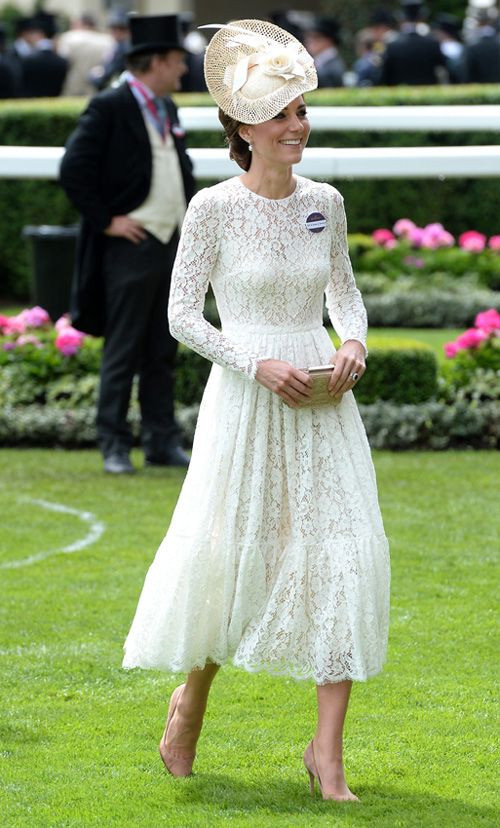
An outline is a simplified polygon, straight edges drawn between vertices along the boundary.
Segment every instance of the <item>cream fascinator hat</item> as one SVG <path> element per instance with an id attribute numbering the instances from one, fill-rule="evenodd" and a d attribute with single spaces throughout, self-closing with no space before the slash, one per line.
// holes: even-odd
<path id="1" fill-rule="evenodd" d="M 317 76 L 313 59 L 298 40 L 288 32 L 269 22 L 255 19 L 233 21 L 225 25 L 207 25 L 199 28 L 218 28 L 206 50 L 204 63 L 205 77 L 209 91 L 221 110 L 234 119 L 245 124 L 258 124 L 273 118 L 293 100 L 303 94 L 317 88 Z"/>

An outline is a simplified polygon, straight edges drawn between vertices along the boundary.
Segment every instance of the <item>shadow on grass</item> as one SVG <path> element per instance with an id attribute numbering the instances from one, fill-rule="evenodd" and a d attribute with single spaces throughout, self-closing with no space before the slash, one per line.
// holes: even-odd
<path id="1" fill-rule="evenodd" d="M 313 799 L 308 793 L 308 782 L 304 773 L 304 784 L 282 780 L 265 778 L 260 786 L 257 781 L 249 785 L 226 774 L 200 773 L 184 780 L 175 780 L 166 776 L 167 788 L 164 792 L 170 805 L 197 806 L 203 805 L 208 816 L 212 813 L 215 821 L 217 815 L 237 813 L 241 817 L 274 816 L 285 815 L 300 818 L 335 814 L 339 824 L 376 824 L 377 828 L 415 828 L 422 826 L 442 826 L 446 828 L 471 828 L 476 825 L 484 828 L 497 825 L 495 809 L 487 806 L 476 806 L 461 800 L 407 790 L 403 787 L 385 786 L 370 787 L 356 786 L 356 792 L 361 799 L 361 803 L 340 803 L 323 801 L 317 789 Z"/>

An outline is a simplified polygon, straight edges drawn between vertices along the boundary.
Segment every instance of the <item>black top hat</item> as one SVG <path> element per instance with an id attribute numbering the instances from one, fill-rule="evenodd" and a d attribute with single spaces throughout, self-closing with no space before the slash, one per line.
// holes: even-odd
<path id="1" fill-rule="evenodd" d="M 328 17 L 320 17 L 315 18 L 308 31 L 317 32 L 332 40 L 337 44 L 340 44 L 340 25 L 335 19 Z"/>
<path id="2" fill-rule="evenodd" d="M 389 9 L 381 8 L 375 9 L 370 18 L 370 25 L 386 25 L 391 27 L 395 27 L 396 23 L 396 19 L 394 14 Z"/>
<path id="3" fill-rule="evenodd" d="M 40 30 L 46 38 L 53 38 L 57 32 L 57 24 L 55 15 L 41 10 L 34 15 L 32 19 L 33 28 Z"/>
<path id="4" fill-rule="evenodd" d="M 400 4 L 402 9 L 403 18 L 408 21 L 412 22 L 416 22 L 427 17 L 428 14 L 427 9 L 421 0 L 400 0 Z"/>
<path id="5" fill-rule="evenodd" d="M 458 17 L 454 15 L 445 13 L 436 15 L 434 28 L 438 30 L 447 33 L 453 37 L 460 38 L 460 22 Z"/>
<path id="6" fill-rule="evenodd" d="M 152 53 L 161 53 L 174 49 L 186 51 L 183 42 L 182 30 L 180 17 L 176 15 L 141 16 L 133 14 L 129 18 L 130 25 L 131 43 L 127 53 L 129 55 Z"/>

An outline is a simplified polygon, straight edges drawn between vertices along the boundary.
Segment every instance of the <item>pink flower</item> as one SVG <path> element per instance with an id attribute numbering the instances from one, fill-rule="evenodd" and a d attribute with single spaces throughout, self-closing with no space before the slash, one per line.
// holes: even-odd
<path id="1" fill-rule="evenodd" d="M 447 358 L 453 358 L 456 354 L 458 352 L 459 348 L 456 342 L 449 342 L 444 344 L 444 348 L 445 354 Z"/>
<path id="2" fill-rule="evenodd" d="M 4 351 L 9 351 L 15 349 L 16 345 L 17 344 L 13 341 L 7 341 L 3 343 L 2 347 Z"/>
<path id="3" fill-rule="evenodd" d="M 391 241 L 395 238 L 393 234 L 390 230 L 383 228 L 379 228 L 372 233 L 372 237 L 377 244 L 381 245 L 386 246 L 387 242 Z"/>
<path id="4" fill-rule="evenodd" d="M 23 310 L 19 316 L 24 320 L 26 327 L 40 327 L 50 323 L 50 317 L 47 311 L 39 306 L 35 306 L 32 308 Z"/>
<path id="5" fill-rule="evenodd" d="M 3 333 L 7 326 L 9 321 L 7 317 L 2 315 L 0 315 L 0 334 Z"/>
<path id="6" fill-rule="evenodd" d="M 80 348 L 85 337 L 86 336 L 69 325 L 60 330 L 56 338 L 55 343 L 56 348 L 65 356 L 72 356 L 77 353 Z"/>
<path id="7" fill-rule="evenodd" d="M 460 234 L 458 241 L 461 248 L 470 252 L 480 252 L 484 249 L 486 242 L 486 236 L 476 231 L 468 231 Z"/>
<path id="8" fill-rule="evenodd" d="M 500 235 L 495 235 L 491 237 L 490 238 L 488 244 L 489 248 L 495 251 L 500 252 Z"/>
<path id="9" fill-rule="evenodd" d="M 456 343 L 459 349 L 465 350 L 478 347 L 482 341 L 488 338 L 488 334 L 484 331 L 475 328 L 471 328 L 467 330 L 456 339 Z"/>
<path id="10" fill-rule="evenodd" d="M 42 343 L 40 341 L 37 336 L 30 334 L 23 334 L 18 337 L 16 342 L 16 346 L 30 345 L 34 345 L 37 347 L 42 347 Z"/>
<path id="11" fill-rule="evenodd" d="M 66 328 L 71 326 L 70 319 L 69 321 L 69 316 L 65 314 L 65 315 L 62 316 L 56 321 L 54 326 L 57 331 L 60 331 Z"/>
<path id="12" fill-rule="evenodd" d="M 423 247 L 434 249 L 444 246 L 452 246 L 454 243 L 454 238 L 449 232 L 445 230 L 442 224 L 438 223 L 434 223 L 426 226 L 423 231 L 422 241 L 421 243 Z"/>
<path id="13" fill-rule="evenodd" d="M 15 334 L 24 333 L 26 329 L 26 324 L 23 318 L 22 319 L 22 313 L 17 316 L 9 317 L 6 318 L 6 324 L 4 328 L 4 333 L 8 335 L 11 334 Z"/>
<path id="14" fill-rule="evenodd" d="M 384 245 L 385 249 L 392 249 L 396 247 L 397 245 L 397 240 L 393 238 L 394 239 L 388 239 L 388 240 Z"/>
<path id="15" fill-rule="evenodd" d="M 481 330 L 488 334 L 500 329 L 500 314 L 496 309 L 492 308 L 478 314 L 475 319 L 475 327 Z"/>
<path id="16" fill-rule="evenodd" d="M 398 236 L 407 237 L 412 229 L 413 230 L 416 226 L 412 220 L 406 218 L 402 218 L 395 223 L 393 227 L 393 232 Z"/>
<path id="17" fill-rule="evenodd" d="M 454 245 L 455 243 L 455 239 L 452 234 L 445 230 L 444 229 L 440 237 L 441 246 L 446 246 L 450 247 Z"/>
<path id="18" fill-rule="evenodd" d="M 408 236 L 408 240 L 413 247 L 418 248 L 422 246 L 422 242 L 424 235 L 424 229 L 417 227 L 415 227 L 409 231 Z"/>

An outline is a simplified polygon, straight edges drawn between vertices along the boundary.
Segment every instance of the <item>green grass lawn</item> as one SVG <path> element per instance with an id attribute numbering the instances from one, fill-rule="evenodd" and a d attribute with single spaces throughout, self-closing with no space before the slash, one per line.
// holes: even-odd
<path id="1" fill-rule="evenodd" d="M 346 760 L 349 782 L 362 801 L 361 805 L 343 805 L 310 798 L 301 757 L 315 725 L 314 685 L 224 668 L 215 683 L 193 778 L 175 781 L 166 774 L 157 752 L 169 695 L 179 678 L 155 672 L 121 671 L 122 648 L 147 567 L 167 526 L 183 476 L 180 470 L 147 470 L 123 480 L 105 477 L 96 451 L 0 450 L 0 506 L 3 528 L 0 538 L 0 710 L 0 824 L 9 828 L 44 828 L 197 826 L 369 826 L 373 828 L 451 828 L 495 825 L 495 727 L 493 582 L 500 518 L 495 490 L 498 459 L 492 452 L 375 454 L 383 513 L 393 552 L 392 624 L 388 662 L 382 675 L 354 688 L 346 730 Z M 93 530 L 97 539 L 77 552 L 57 553 L 61 548 L 74 547 Z M 58 504 L 87 514 L 49 510 L 46 504 Z"/>

